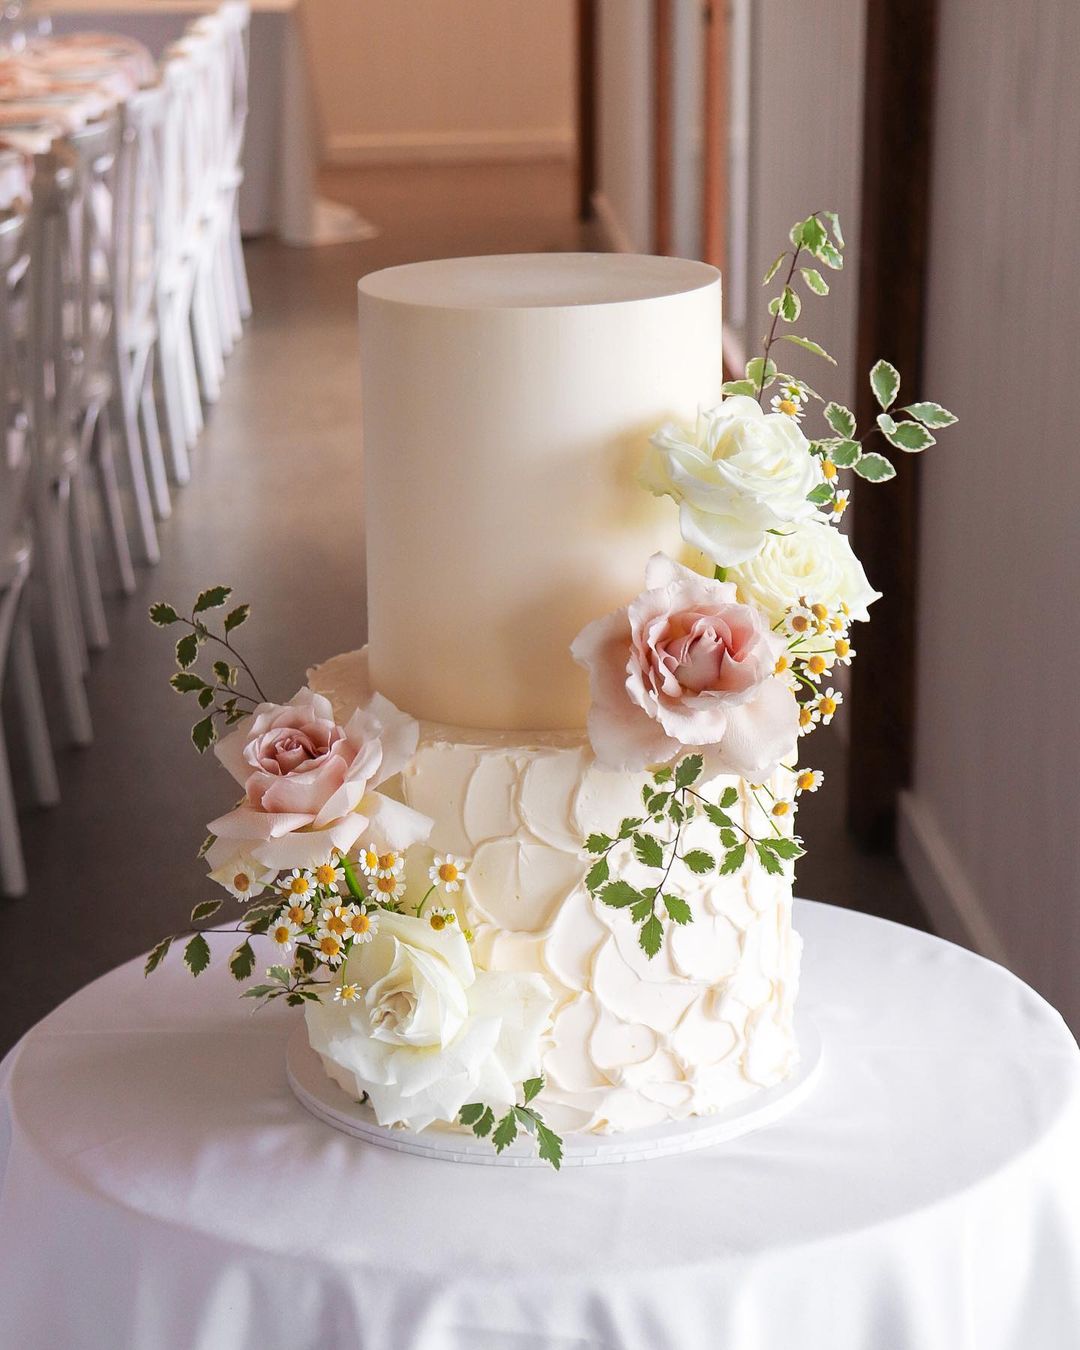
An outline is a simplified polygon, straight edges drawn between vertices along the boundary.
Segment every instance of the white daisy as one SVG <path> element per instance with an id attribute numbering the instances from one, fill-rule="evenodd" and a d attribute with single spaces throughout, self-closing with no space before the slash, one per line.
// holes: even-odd
<path id="1" fill-rule="evenodd" d="M 339 965 L 344 956 L 344 943 L 332 933 L 327 932 L 318 935 L 314 947 L 316 955 L 320 961 L 331 967 Z"/>
<path id="2" fill-rule="evenodd" d="M 785 631 L 790 636 L 796 638 L 804 637 L 816 630 L 816 621 L 812 611 L 802 599 L 800 602 L 790 607 L 783 621 Z"/>
<path id="3" fill-rule="evenodd" d="M 379 867 L 379 854 L 375 846 L 369 846 L 359 853 L 357 861 L 362 872 L 365 876 L 374 877 L 378 875 Z"/>
<path id="4" fill-rule="evenodd" d="M 823 725 L 829 725 L 835 712 L 843 701 L 842 692 L 830 687 L 817 699 L 817 708 Z"/>
<path id="5" fill-rule="evenodd" d="M 354 983 L 338 984 L 334 992 L 334 1002 L 349 1003 L 356 1001 L 360 994 L 360 990 L 358 985 Z"/>
<path id="6" fill-rule="evenodd" d="M 240 857 L 210 873 L 211 878 L 223 887 L 240 902 L 250 901 L 264 892 L 275 874 L 246 857 Z"/>
<path id="7" fill-rule="evenodd" d="M 281 912 L 281 917 L 285 918 L 299 929 L 305 927 L 311 923 L 313 918 L 313 911 L 311 906 L 301 899 L 295 899 L 288 902 Z"/>
<path id="8" fill-rule="evenodd" d="M 820 718 L 820 713 L 816 704 L 800 703 L 798 717 L 798 731 L 800 736 L 808 734 L 813 731 Z"/>
<path id="9" fill-rule="evenodd" d="M 342 885 L 346 884 L 345 869 L 337 865 L 336 859 L 332 858 L 315 868 L 313 874 L 315 880 L 318 886 L 325 890 L 336 893 Z"/>
<path id="10" fill-rule="evenodd" d="M 267 934 L 281 952 L 287 953 L 292 950 L 293 944 L 299 930 L 296 925 L 289 921 L 284 911 L 271 925 Z"/>
<path id="11" fill-rule="evenodd" d="M 405 861 L 403 854 L 391 851 L 379 855 L 378 864 L 378 869 L 375 875 L 380 878 L 398 876 L 404 871 Z"/>
<path id="12" fill-rule="evenodd" d="M 379 920 L 377 911 L 370 912 L 357 905 L 349 905 L 343 912 L 345 923 L 345 936 L 352 939 L 354 943 L 367 943 L 376 935 Z"/>
<path id="13" fill-rule="evenodd" d="M 824 775 L 821 770 L 801 769 L 796 772 L 795 785 L 796 796 L 805 792 L 815 793 L 823 782 Z"/>
<path id="14" fill-rule="evenodd" d="M 390 874 L 376 877 L 373 886 L 375 897 L 378 901 L 385 904 L 398 899 L 405 893 L 405 884 L 402 878 Z"/>
<path id="15" fill-rule="evenodd" d="M 838 523 L 842 518 L 848 506 L 850 498 L 850 493 L 847 489 L 835 493 L 834 499 L 831 508 L 830 517 L 831 521 Z"/>
<path id="16" fill-rule="evenodd" d="M 294 868 L 279 879 L 278 885 L 283 894 L 290 898 L 297 899 L 309 899 L 314 896 L 315 884 L 311 872 L 306 869 Z"/>
<path id="17" fill-rule="evenodd" d="M 337 905 L 324 908 L 320 913 L 319 920 L 318 936 L 321 937 L 325 934 L 330 934 L 343 942 L 348 935 L 348 926 L 347 911 L 349 907 Z"/>
<path id="18" fill-rule="evenodd" d="M 832 652 L 813 652 L 805 658 L 802 664 L 803 673 L 810 679 L 815 682 L 819 681 L 824 674 L 828 672 L 835 660 Z"/>
<path id="19" fill-rule="evenodd" d="M 802 421 L 803 405 L 801 400 L 789 397 L 782 390 L 780 394 L 773 397 L 770 404 L 772 411 L 789 417 L 796 422 Z"/>
<path id="20" fill-rule="evenodd" d="M 774 800 L 770 809 L 770 814 L 776 818 L 785 818 L 793 814 L 796 809 L 794 801 L 783 797 L 779 797 Z"/>
<path id="21" fill-rule="evenodd" d="M 850 665 L 852 660 L 856 654 L 849 641 L 846 637 L 836 638 L 834 645 L 834 653 L 835 661 L 842 665 Z"/>
<path id="22" fill-rule="evenodd" d="M 432 907 L 428 914 L 428 919 L 431 927 L 437 931 L 441 931 L 450 925 L 457 924 L 457 915 L 453 909 L 445 907 Z"/>
<path id="23" fill-rule="evenodd" d="M 465 860 L 450 854 L 435 857 L 428 873 L 430 884 L 440 886 L 448 893 L 453 893 L 459 891 L 466 866 Z"/>

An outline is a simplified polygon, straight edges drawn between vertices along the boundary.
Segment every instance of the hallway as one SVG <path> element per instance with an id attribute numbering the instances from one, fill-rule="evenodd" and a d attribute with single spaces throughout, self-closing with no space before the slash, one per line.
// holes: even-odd
<path id="1" fill-rule="evenodd" d="M 111 647 L 94 658 L 88 684 L 97 740 L 87 751 L 60 750 L 63 803 L 51 812 L 26 811 L 21 819 L 32 888 L 26 900 L 5 902 L 9 933 L 38 949 L 33 983 L 0 983 L 0 1053 L 45 1012 L 83 984 L 183 925 L 191 905 L 210 894 L 194 856 L 206 821 L 230 805 L 230 781 L 209 756 L 201 761 L 187 741 L 195 707 L 168 688 L 173 667 L 170 634 L 152 629 L 145 611 L 158 598 L 186 607 L 200 588 L 217 582 L 234 586 L 236 602 L 251 601 L 254 616 L 238 636 L 244 655 L 272 696 L 288 697 L 303 680 L 306 666 L 363 641 L 365 619 L 355 280 L 368 270 L 427 257 L 588 247 L 573 219 L 573 177 L 568 165 L 535 164 L 327 172 L 323 187 L 381 226 L 379 238 L 355 245 L 298 251 L 264 239 L 247 248 L 255 317 L 233 356 L 221 401 L 210 412 L 189 487 L 174 494 L 174 516 L 162 526 L 162 564 L 140 573 L 137 594 L 108 604 Z M 827 771 L 826 789 L 808 801 L 800 826 L 811 851 L 800 867 L 799 892 L 925 927 L 925 920 L 895 860 L 860 856 L 842 835 L 842 752 L 834 732 L 815 737 L 812 761 Z M 18 739 L 11 737 L 15 783 L 26 777 Z"/>

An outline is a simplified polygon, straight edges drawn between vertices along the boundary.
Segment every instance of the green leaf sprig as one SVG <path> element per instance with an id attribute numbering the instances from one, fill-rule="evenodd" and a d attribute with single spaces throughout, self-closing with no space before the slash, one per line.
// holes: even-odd
<path id="1" fill-rule="evenodd" d="M 603 903 L 615 909 L 627 909 L 639 930 L 639 944 L 649 959 L 656 957 L 662 947 L 666 920 L 681 926 L 694 921 L 690 903 L 670 883 L 677 863 L 694 875 L 731 875 L 741 870 L 751 849 L 766 872 L 781 874 L 784 861 L 793 861 L 804 854 L 800 840 L 782 834 L 770 817 L 772 834 L 757 839 L 729 814 L 740 798 L 737 787 L 727 786 L 717 804 L 709 801 L 694 789 L 705 767 L 702 754 L 690 754 L 675 765 L 658 768 L 641 791 L 645 815 L 623 819 L 616 834 L 591 833 L 585 841 L 585 850 L 595 858 L 584 880 L 588 891 Z M 639 864 L 662 873 L 655 886 L 637 888 L 624 879 L 611 879 L 612 854 L 619 848 L 631 850 Z M 699 848 L 681 851 L 684 825 L 700 812 L 718 830 L 718 854 Z M 654 831 L 657 826 L 668 828 L 668 838 L 660 838 Z"/>
<path id="2" fill-rule="evenodd" d="M 248 716 L 255 705 L 265 700 L 265 695 L 247 663 L 230 640 L 230 634 L 245 623 L 250 614 L 250 605 L 246 603 L 233 607 L 223 618 L 221 634 L 213 631 L 204 615 L 224 607 L 232 594 L 232 587 L 217 585 L 203 590 L 197 597 L 188 616 L 183 615 L 171 603 L 160 601 L 150 606 L 149 617 L 154 626 L 164 627 L 181 624 L 189 630 L 176 642 L 175 655 L 178 668 L 169 682 L 177 693 L 195 695 L 200 708 L 206 714 L 192 727 L 191 738 L 199 753 L 204 753 L 217 738 L 216 718 L 230 726 Z M 193 669 L 206 643 L 215 643 L 226 652 L 229 659 L 216 659 L 211 664 L 212 679 L 205 678 Z M 247 677 L 254 692 L 244 691 L 238 687 L 241 669 Z"/>
<path id="3" fill-rule="evenodd" d="M 536 1138 L 538 1157 L 559 1171 L 563 1158 L 563 1139 L 545 1123 L 541 1115 L 531 1104 L 544 1087 L 545 1079 L 541 1076 L 524 1081 L 522 1085 L 523 1103 L 512 1107 L 498 1119 L 490 1106 L 483 1103 L 473 1103 L 463 1106 L 459 1114 L 459 1121 L 472 1129 L 475 1136 L 482 1139 L 489 1137 L 497 1153 L 501 1153 L 514 1142 L 522 1128 Z"/>

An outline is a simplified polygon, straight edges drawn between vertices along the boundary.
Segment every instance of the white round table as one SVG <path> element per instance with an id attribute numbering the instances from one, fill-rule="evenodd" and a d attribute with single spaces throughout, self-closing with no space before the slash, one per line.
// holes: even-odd
<path id="1" fill-rule="evenodd" d="M 218 964 L 195 984 L 174 959 L 147 981 L 134 962 L 95 982 L 36 1026 L 0 1068 L 0 1340 L 20 1350 L 305 1350 L 594 1350 L 1075 1350 L 1080 1343 L 1080 1053 L 1057 1013 L 1006 971 L 939 940 L 877 920 L 804 901 L 796 913 L 806 944 L 804 994 L 825 1045 L 822 1070 L 812 1094 L 781 1122 L 722 1146 L 669 1159 L 554 1172 L 464 1166 L 384 1150 L 336 1132 L 306 1113 L 287 1089 L 283 1050 L 297 1013 L 280 1007 L 253 1013 Z"/>

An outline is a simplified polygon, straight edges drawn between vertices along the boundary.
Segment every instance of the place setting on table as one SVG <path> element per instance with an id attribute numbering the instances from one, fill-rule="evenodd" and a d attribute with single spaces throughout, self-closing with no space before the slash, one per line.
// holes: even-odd
<path id="1" fill-rule="evenodd" d="M 360 283 L 368 644 L 312 665 L 299 691 L 265 688 L 244 647 L 253 606 L 222 577 L 153 604 L 148 615 L 176 656 L 170 686 L 193 707 L 192 747 L 218 763 L 223 813 L 191 827 L 207 889 L 148 954 L 96 980 L 33 1028 L 0 1065 L 0 1307 L 20 1346 L 82 1347 L 520 1346 L 640 1350 L 1014 1350 L 1075 1348 L 1080 1320 L 1080 1051 L 1058 1013 L 1005 969 L 931 935 L 794 895 L 800 805 L 822 788 L 812 737 L 843 713 L 845 676 L 878 595 L 841 526 L 855 479 L 888 493 L 897 457 L 930 451 L 958 419 L 942 404 L 909 395 L 900 370 L 878 359 L 866 375 L 877 411 L 869 424 L 780 367 L 790 349 L 833 360 L 806 330 L 846 247 L 837 216 L 818 211 L 797 222 L 765 281 L 771 296 L 762 350 L 725 380 L 719 271 L 703 262 L 612 254 L 526 254 L 419 262 L 367 274 Z"/>

